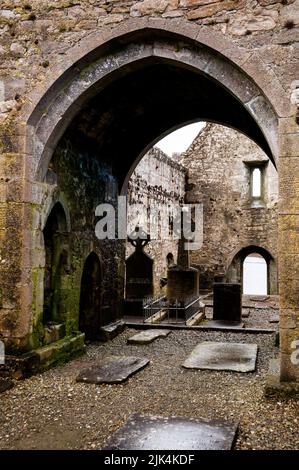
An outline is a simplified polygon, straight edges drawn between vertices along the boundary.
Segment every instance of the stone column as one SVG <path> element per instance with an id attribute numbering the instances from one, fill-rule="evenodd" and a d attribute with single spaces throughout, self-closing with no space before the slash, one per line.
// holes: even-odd
<path id="1" fill-rule="evenodd" d="M 27 263 L 24 257 L 24 244 L 29 223 L 26 223 L 26 212 L 24 199 L 24 168 L 25 162 L 24 155 L 18 153 L 15 146 L 16 136 L 11 142 L 7 128 L 4 127 L 3 145 L 0 152 L 0 238 L 1 242 L 0 247 L 0 333 L 6 344 L 6 353 L 16 353 L 27 348 L 30 325 L 28 315 L 23 312 L 28 311 L 28 304 L 24 295 L 24 287 L 28 283 L 24 278 L 24 268 Z M 0 130 L 0 141 L 1 139 L 1 128 Z"/>
<path id="2" fill-rule="evenodd" d="M 299 128 L 294 117 L 280 119 L 280 148 L 279 175 L 279 236 L 278 244 L 279 252 L 280 311 L 280 341 L 281 365 L 280 378 L 282 382 L 299 382 L 299 365 L 298 361 L 299 355 L 299 336 Z"/>

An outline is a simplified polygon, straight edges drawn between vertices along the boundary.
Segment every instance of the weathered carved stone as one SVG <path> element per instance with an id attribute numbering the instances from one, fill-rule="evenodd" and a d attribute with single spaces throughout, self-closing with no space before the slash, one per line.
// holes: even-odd
<path id="1" fill-rule="evenodd" d="M 238 36 L 243 36 L 249 33 L 259 31 L 266 31 L 274 29 L 276 25 L 276 21 L 273 17 L 269 15 L 270 16 L 241 16 L 234 22 L 230 25 L 229 30 L 233 35 Z"/>
<path id="2" fill-rule="evenodd" d="M 163 13 L 166 9 L 169 3 L 167 0 L 144 0 L 144 1 L 134 4 L 131 9 L 131 15 L 134 16 L 142 16 L 157 13 L 155 14 Z"/>

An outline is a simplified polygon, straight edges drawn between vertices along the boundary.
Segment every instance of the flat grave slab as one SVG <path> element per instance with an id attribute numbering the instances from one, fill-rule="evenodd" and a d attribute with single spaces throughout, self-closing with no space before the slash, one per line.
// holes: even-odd
<path id="1" fill-rule="evenodd" d="M 119 356 L 112 356 L 103 359 L 90 367 L 85 369 L 80 372 L 76 379 L 77 382 L 80 382 L 96 384 L 100 384 L 104 383 L 115 384 L 123 382 L 131 376 L 148 365 L 150 361 L 145 358 L 130 356 L 125 357 Z"/>
<path id="2" fill-rule="evenodd" d="M 166 417 L 148 416 L 133 414 L 122 427 L 113 434 L 107 445 L 105 450 L 229 450 L 232 448 L 238 425 L 235 423 L 229 423 L 220 421 L 174 417 L 164 418 Z"/>
<path id="3" fill-rule="evenodd" d="M 129 344 L 136 344 L 141 345 L 148 344 L 154 341 L 155 339 L 165 337 L 169 335 L 170 331 L 171 330 L 159 329 L 154 329 L 152 330 L 146 330 L 136 334 L 127 340 L 128 345 Z"/>
<path id="4" fill-rule="evenodd" d="M 190 355 L 182 365 L 186 368 L 197 369 L 222 370 L 226 371 L 247 372 L 255 371 L 256 366 L 257 354 L 258 348 L 256 344 L 230 343 L 211 342 L 203 342 L 197 345 Z"/>

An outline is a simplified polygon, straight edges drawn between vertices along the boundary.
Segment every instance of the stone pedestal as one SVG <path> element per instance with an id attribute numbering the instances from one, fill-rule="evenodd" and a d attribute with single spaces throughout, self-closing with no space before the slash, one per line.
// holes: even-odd
<path id="1" fill-rule="evenodd" d="M 219 320 L 233 322 L 241 322 L 242 314 L 242 297 L 241 284 L 225 283 L 215 283 L 213 291 L 214 292 L 213 309 L 213 320 Z"/>
<path id="2" fill-rule="evenodd" d="M 192 298 L 198 297 L 199 293 L 199 273 L 197 269 L 186 267 L 175 266 L 168 270 L 167 279 L 167 297 L 170 304 L 179 302 L 182 307 Z"/>

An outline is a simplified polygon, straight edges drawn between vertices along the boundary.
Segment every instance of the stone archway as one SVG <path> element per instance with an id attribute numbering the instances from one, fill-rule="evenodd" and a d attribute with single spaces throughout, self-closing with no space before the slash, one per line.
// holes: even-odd
<path id="1" fill-rule="evenodd" d="M 234 256 L 230 263 L 226 273 L 226 278 L 227 282 L 235 282 L 243 284 L 243 265 L 246 258 L 250 255 L 255 253 L 261 256 L 266 261 L 267 267 L 267 290 L 268 294 L 277 294 L 278 292 L 277 264 L 275 260 L 269 251 L 262 247 L 253 245 L 252 245 L 241 248 Z"/>
<path id="2" fill-rule="evenodd" d="M 86 39 L 53 69 L 49 82 L 36 91 L 23 115 L 25 126 L 20 132 L 20 153 L 31 156 L 25 166 L 24 193 L 30 203 L 34 198 L 37 190 L 44 191 L 47 184 L 48 165 L 58 144 L 67 131 L 74 134 L 79 129 L 85 134 L 87 147 L 94 148 L 91 143 L 98 143 L 101 155 L 111 158 L 111 167 L 119 188 L 125 187 L 126 179 L 138 161 L 151 145 L 162 136 L 185 123 L 203 119 L 221 123 L 238 129 L 258 143 L 272 160 L 277 163 L 279 157 L 296 156 L 291 118 L 294 112 L 281 85 L 273 73 L 266 69 L 257 54 L 250 55 L 245 51 L 241 51 L 220 34 L 211 36 L 205 28 L 200 29 L 186 22 L 140 20 L 124 22 L 119 28 L 101 31 L 101 35 Z M 289 250 L 285 249 L 288 234 L 296 232 L 297 213 L 292 199 L 285 197 L 283 201 L 280 223 L 280 248 L 283 255 L 280 261 L 282 306 L 292 318 L 291 325 L 282 322 L 282 353 L 283 378 L 298 379 L 298 370 L 290 363 L 291 341 L 298 332 L 296 316 L 296 286 L 293 281 L 291 294 L 289 285 L 290 273 L 286 261 Z M 11 336 L 20 338 L 19 343 L 28 345 L 30 334 L 31 314 L 28 299 L 32 302 L 33 292 L 30 271 L 34 266 L 34 255 L 29 271 L 27 249 L 24 242 L 22 257 L 23 289 L 21 294 L 25 307 L 20 314 L 23 319 Z M 157 102 L 157 94 L 148 95 L 148 90 L 134 89 L 140 98 L 131 109 L 123 101 L 118 113 L 120 91 L 131 84 L 140 83 L 147 76 L 154 79 L 150 84 L 166 82 L 162 112 L 150 106 L 148 101 Z M 103 107 L 100 119 L 90 107 L 91 100 L 100 95 L 109 103 L 109 97 L 116 97 L 110 109 Z M 279 170 L 285 182 L 289 169 L 283 159 Z M 180 107 L 172 107 L 171 96 L 179 99 Z M 282 183 L 281 187 L 287 197 L 288 192 Z M 139 136 L 132 145 L 132 135 Z M 120 152 L 127 156 L 122 159 L 118 158 Z M 185 84 L 185 88 L 177 87 L 178 83 Z M 177 96 L 179 88 L 183 93 Z"/>

